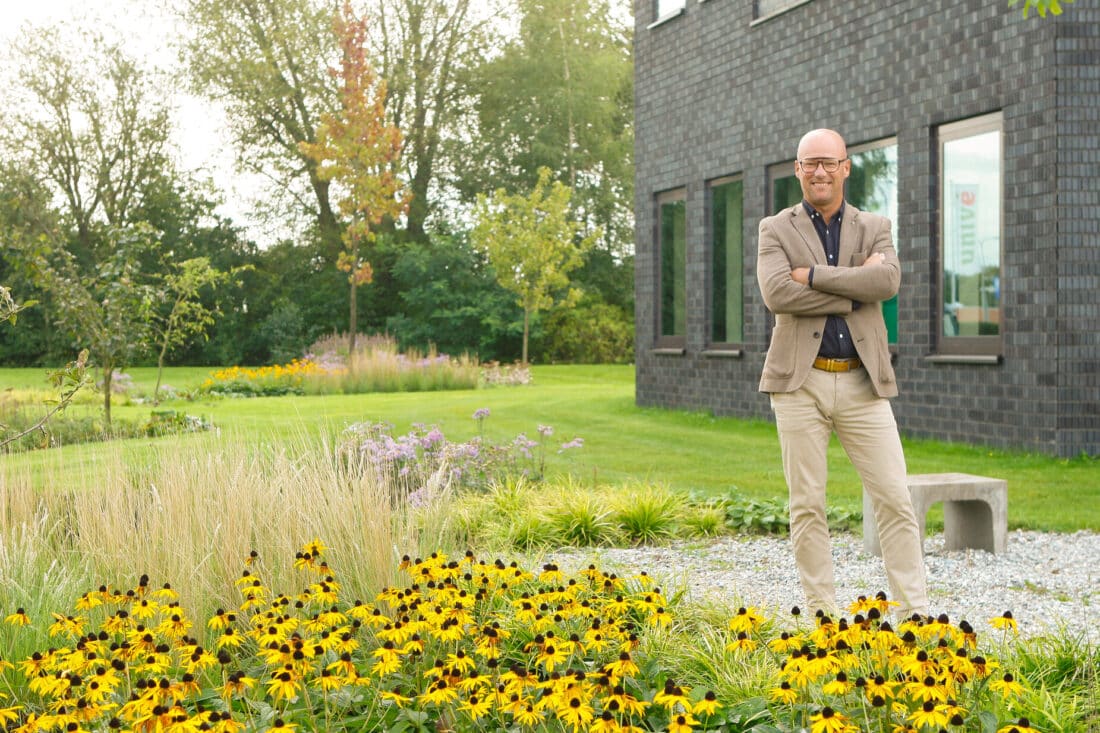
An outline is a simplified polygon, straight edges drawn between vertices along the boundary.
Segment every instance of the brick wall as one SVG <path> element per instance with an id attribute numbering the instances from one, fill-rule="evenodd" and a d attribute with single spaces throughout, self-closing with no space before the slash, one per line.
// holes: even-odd
<path id="1" fill-rule="evenodd" d="M 767 398 L 756 390 L 766 348 L 767 316 L 755 279 L 756 224 L 767 213 L 768 165 L 793 158 L 801 134 L 817 126 L 838 129 L 851 146 L 893 136 L 898 142 L 898 250 L 903 265 L 896 366 L 902 395 L 894 401 L 900 428 L 907 435 L 1030 449 L 1067 456 L 1100 452 L 1100 118 L 1100 10 L 1077 2 L 1057 20 L 1028 18 L 998 2 L 814 0 L 754 25 L 751 2 L 688 0 L 684 13 L 653 28 L 653 0 L 635 0 L 637 254 L 636 267 L 637 398 L 638 404 L 710 410 L 717 414 L 770 418 Z M 1002 251 L 1003 360 L 995 365 L 929 362 L 940 320 L 937 296 L 936 126 L 995 111 L 1003 114 L 1004 168 Z M 705 183 L 733 173 L 744 177 L 745 337 L 738 357 L 706 355 Z M 687 343 L 684 355 L 653 354 L 656 324 L 655 192 L 683 186 L 687 191 Z"/>

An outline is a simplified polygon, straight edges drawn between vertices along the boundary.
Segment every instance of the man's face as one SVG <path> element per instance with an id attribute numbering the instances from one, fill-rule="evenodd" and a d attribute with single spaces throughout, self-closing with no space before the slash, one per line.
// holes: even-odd
<path id="1" fill-rule="evenodd" d="M 795 164 L 795 175 L 799 179 L 804 197 L 814 208 L 826 215 L 830 216 L 838 210 L 844 198 L 844 182 L 850 174 L 850 161 L 846 159 L 846 146 L 840 137 L 827 131 L 806 135 L 798 147 L 798 160 Z M 841 161 L 835 171 L 829 173 L 821 163 L 830 163 L 834 161 Z"/>

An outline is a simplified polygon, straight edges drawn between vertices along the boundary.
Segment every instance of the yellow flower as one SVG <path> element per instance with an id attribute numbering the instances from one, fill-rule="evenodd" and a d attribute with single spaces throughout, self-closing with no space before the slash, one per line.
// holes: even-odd
<path id="1" fill-rule="evenodd" d="M 811 733 L 849 733 L 849 731 L 858 731 L 858 729 L 850 725 L 846 717 L 829 707 L 824 707 L 820 712 L 811 716 Z"/>
<path id="2" fill-rule="evenodd" d="M 291 731 L 295 730 L 297 726 L 296 724 L 288 723 L 279 718 L 276 718 L 272 727 L 268 729 L 269 733 L 278 733 L 286 731 Z"/>
<path id="3" fill-rule="evenodd" d="M 694 705 L 691 712 L 696 715 L 703 715 L 708 717 L 715 714 L 718 709 L 722 707 L 713 691 L 708 690 L 702 699 Z"/>
<path id="4" fill-rule="evenodd" d="M 990 683 L 989 688 L 993 691 L 1001 693 L 1004 699 L 1021 695 L 1025 690 L 1024 686 L 1015 680 L 1011 673 L 1006 673 L 1001 680 L 995 680 Z"/>
<path id="5" fill-rule="evenodd" d="M 690 710 L 692 706 L 690 701 L 687 696 L 688 690 L 676 685 L 673 680 L 667 680 L 662 691 L 655 694 L 652 703 L 663 706 L 671 712 L 678 705 L 684 710 Z"/>
<path id="6" fill-rule="evenodd" d="M 762 625 L 766 619 L 755 607 L 741 607 L 733 618 L 729 623 L 729 630 L 736 632 L 750 632 L 757 631 Z"/>
<path id="7" fill-rule="evenodd" d="M 492 707 L 491 700 L 487 698 L 480 698 L 476 695 L 472 695 L 458 707 L 459 710 L 468 714 L 472 720 L 478 720 L 486 715 L 490 712 Z"/>
<path id="8" fill-rule="evenodd" d="M 797 701 L 799 696 L 797 691 L 791 687 L 789 682 L 785 681 L 777 688 L 773 688 L 769 693 L 769 697 L 773 700 L 787 704 L 793 704 Z"/>
<path id="9" fill-rule="evenodd" d="M 382 690 L 379 694 L 382 699 L 392 702 L 399 707 L 403 707 L 406 703 L 410 702 L 412 698 L 404 695 L 399 688 L 396 687 L 391 690 Z"/>
<path id="10" fill-rule="evenodd" d="M 572 726 L 574 731 L 579 731 L 581 727 L 589 724 L 595 718 L 593 708 L 588 702 L 577 695 L 573 695 L 566 700 L 562 706 L 558 707 L 555 711 L 556 716 L 564 723 Z"/>
<path id="11" fill-rule="evenodd" d="M 844 672 L 838 672 L 835 678 L 822 686 L 822 693 L 829 695 L 842 696 L 851 691 L 854 687 L 853 683 L 849 681 Z"/>
<path id="12" fill-rule="evenodd" d="M 668 733 L 691 733 L 693 725 L 698 725 L 699 721 L 694 718 L 690 712 L 686 712 L 671 717 L 668 729 Z"/>
<path id="13" fill-rule="evenodd" d="M 747 632 L 742 631 L 738 633 L 737 638 L 726 645 L 727 651 L 742 652 L 750 652 L 755 650 L 759 645 L 757 641 L 749 637 Z"/>
<path id="14" fill-rule="evenodd" d="M 16 721 L 19 717 L 17 711 L 21 710 L 23 706 L 13 706 L 15 707 L 0 708 L 0 725 Z"/>
<path id="15" fill-rule="evenodd" d="M 292 700 L 296 698 L 299 690 L 299 684 L 294 674 L 290 671 L 284 670 L 278 673 L 269 681 L 267 689 L 268 693 L 277 703 L 284 700 Z"/>
<path id="16" fill-rule="evenodd" d="M 6 617 L 5 622 L 15 626 L 25 626 L 30 625 L 31 621 L 22 607 L 17 608 L 16 612 Z"/>
<path id="17" fill-rule="evenodd" d="M 527 728 L 533 728 L 541 723 L 544 714 L 542 711 L 536 710 L 532 704 L 529 703 L 524 706 L 516 710 L 513 714 L 513 720 L 521 726 Z"/>
<path id="18" fill-rule="evenodd" d="M 993 628 L 1002 630 L 1011 631 L 1018 634 L 1018 626 L 1011 611 L 1006 611 L 1000 616 L 990 619 L 989 623 Z"/>
<path id="19" fill-rule="evenodd" d="M 613 662 L 606 664 L 603 669 L 606 674 L 614 680 L 618 680 L 624 677 L 631 677 L 639 675 L 639 669 L 635 662 L 631 659 L 630 653 L 625 651 L 620 653 L 619 659 Z"/>
<path id="20" fill-rule="evenodd" d="M 908 718 L 916 728 L 920 729 L 925 727 L 934 728 L 932 729 L 945 727 L 949 724 L 950 717 L 946 712 L 946 705 L 937 705 L 933 702 L 929 700 L 924 702 L 921 708 L 911 713 Z"/>
<path id="21" fill-rule="evenodd" d="M 1025 717 L 1019 719 L 1017 723 L 1011 723 L 999 729 L 997 733 L 1039 733 L 1038 730 L 1030 726 L 1030 721 Z"/>

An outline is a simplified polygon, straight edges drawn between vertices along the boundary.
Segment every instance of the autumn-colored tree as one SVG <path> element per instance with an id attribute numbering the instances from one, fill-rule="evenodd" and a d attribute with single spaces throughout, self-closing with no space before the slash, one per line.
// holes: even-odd
<path id="1" fill-rule="evenodd" d="M 365 18 L 356 16 L 349 2 L 345 1 L 334 25 L 342 53 L 340 67 L 330 71 L 340 81 L 340 112 L 322 114 L 316 143 L 301 143 L 301 150 L 318 164 L 318 176 L 338 185 L 338 211 L 346 219 L 342 237 L 344 251 L 340 253 L 336 267 L 347 273 L 350 287 L 349 350 L 354 354 L 357 326 L 356 288 L 372 281 L 373 273 L 370 263 L 362 255 L 363 246 L 374 239 L 377 227 L 386 219 L 394 219 L 407 210 L 409 196 L 395 174 L 395 164 L 401 155 L 402 137 L 400 129 L 386 120 L 386 83 L 373 70 L 366 53 L 367 23 Z"/>
<path id="2" fill-rule="evenodd" d="M 544 166 L 538 170 L 538 181 L 529 195 L 513 195 L 500 188 L 490 197 L 479 195 L 474 213 L 476 224 L 471 234 L 472 242 L 486 254 L 497 275 L 498 284 L 517 296 L 516 302 L 524 311 L 522 361 L 527 364 L 530 316 L 551 306 L 575 303 L 580 295 L 579 290 L 570 287 L 569 273 L 582 265 L 584 253 L 592 248 L 602 232 L 598 230 L 581 239 L 582 223 L 571 217 L 569 208 L 572 189 L 556 180 L 551 184 L 552 171 Z"/>

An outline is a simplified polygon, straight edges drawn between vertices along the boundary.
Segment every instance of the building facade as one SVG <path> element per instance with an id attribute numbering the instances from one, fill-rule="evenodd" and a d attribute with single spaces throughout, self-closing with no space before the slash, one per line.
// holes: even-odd
<path id="1" fill-rule="evenodd" d="M 812 128 L 833 127 L 847 139 L 852 166 L 847 197 L 855 206 L 890 216 L 903 273 L 899 297 L 883 305 L 901 394 L 893 402 L 902 434 L 1062 455 L 1100 454 L 1100 7 L 1079 1 L 1057 18 L 1024 17 L 1001 1 L 897 0 L 882 3 L 830 0 L 635 0 L 636 250 L 636 401 L 641 405 L 706 410 L 720 415 L 771 418 L 768 399 L 756 390 L 772 325 L 754 275 L 758 220 L 802 199 L 792 162 L 800 137 Z"/>

